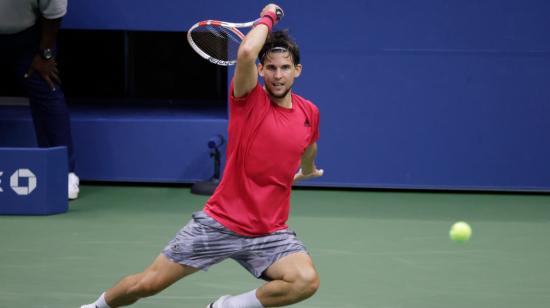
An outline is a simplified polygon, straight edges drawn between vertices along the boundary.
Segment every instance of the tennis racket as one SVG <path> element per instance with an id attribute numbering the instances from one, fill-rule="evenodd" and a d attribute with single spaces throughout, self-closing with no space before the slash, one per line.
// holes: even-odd
<path id="1" fill-rule="evenodd" d="M 245 36 L 239 29 L 248 28 L 252 27 L 258 19 L 245 23 L 234 23 L 215 20 L 209 20 L 201 21 L 193 25 L 187 32 L 187 39 L 190 45 L 200 56 L 214 64 L 225 66 L 230 66 L 236 64 L 238 49 Z M 284 15 L 281 9 L 277 8 L 276 13 L 278 21 Z"/>

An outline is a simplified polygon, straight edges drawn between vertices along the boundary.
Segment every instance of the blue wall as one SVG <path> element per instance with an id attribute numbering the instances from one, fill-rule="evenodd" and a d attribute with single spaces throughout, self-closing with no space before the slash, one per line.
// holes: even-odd
<path id="1" fill-rule="evenodd" d="M 288 1 L 277 2 L 285 9 L 286 16 L 280 26 L 290 28 L 302 48 L 304 72 L 297 82 L 296 92 L 313 100 L 322 110 L 319 165 L 326 170 L 326 176 L 311 184 L 319 186 L 460 189 L 550 190 L 550 106 L 550 1 L 538 0 L 416 0 Z M 146 0 L 83 0 L 70 2 L 70 11 L 64 22 L 65 28 L 126 29 L 184 31 L 197 20 L 218 19 L 233 21 L 247 21 L 256 17 L 264 3 L 253 1 L 225 1 L 219 0 L 196 2 L 169 0 L 150 1 Z"/>

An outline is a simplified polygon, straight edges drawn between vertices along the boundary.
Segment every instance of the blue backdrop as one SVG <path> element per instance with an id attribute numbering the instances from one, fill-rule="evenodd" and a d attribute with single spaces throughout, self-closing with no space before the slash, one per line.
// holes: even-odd
<path id="1" fill-rule="evenodd" d="M 460 189 L 550 190 L 550 120 L 550 39 L 550 1 L 538 0 L 401 0 L 291 1 L 278 1 L 287 13 L 280 27 L 289 28 L 302 49 L 304 70 L 296 85 L 296 92 L 314 101 L 321 109 L 321 134 L 318 163 L 326 172 L 324 177 L 310 184 L 318 186 Z M 243 22 L 253 19 L 267 2 L 214 0 L 197 2 L 170 0 L 82 0 L 70 2 L 69 12 L 64 21 L 64 27 L 79 29 L 118 29 L 184 31 L 196 21 L 206 19 L 218 19 Z"/>

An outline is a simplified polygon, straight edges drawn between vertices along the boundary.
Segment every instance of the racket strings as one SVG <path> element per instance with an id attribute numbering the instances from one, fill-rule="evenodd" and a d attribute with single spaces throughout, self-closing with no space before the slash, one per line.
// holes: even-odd
<path id="1" fill-rule="evenodd" d="M 223 27 L 218 28 L 223 31 L 227 38 L 238 44 L 240 44 L 241 40 L 234 32 L 227 29 Z"/>
<path id="2" fill-rule="evenodd" d="M 221 39 L 223 39 L 226 37 L 220 33 L 219 28 L 220 27 L 214 27 L 210 25 L 209 25 L 205 27 L 207 28 L 206 29 L 215 36 Z M 221 28 L 223 32 L 224 29 L 225 28 Z"/>
<path id="3" fill-rule="evenodd" d="M 226 61 L 236 60 L 238 48 L 242 40 L 236 33 L 231 30 L 224 27 L 212 25 L 207 25 L 198 27 L 191 32 L 191 37 L 197 47 L 210 56 L 219 60 Z"/>

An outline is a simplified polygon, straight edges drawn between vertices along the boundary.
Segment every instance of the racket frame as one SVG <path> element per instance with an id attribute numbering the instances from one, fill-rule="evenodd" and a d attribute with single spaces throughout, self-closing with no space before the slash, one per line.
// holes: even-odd
<path id="1" fill-rule="evenodd" d="M 187 32 L 187 39 L 191 47 L 202 57 L 212 63 L 219 65 L 226 66 L 230 66 L 235 64 L 237 60 L 222 60 L 215 58 L 211 56 L 196 45 L 191 36 L 192 33 L 196 28 L 209 25 L 222 27 L 232 32 L 238 36 L 242 40 L 246 36 L 238 28 L 247 28 L 252 27 L 257 20 L 252 21 L 244 23 L 237 23 L 227 22 L 216 20 L 206 20 L 195 23 Z"/>

